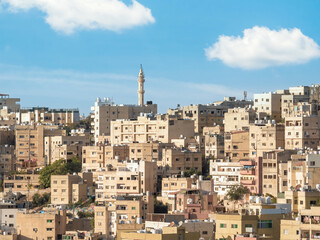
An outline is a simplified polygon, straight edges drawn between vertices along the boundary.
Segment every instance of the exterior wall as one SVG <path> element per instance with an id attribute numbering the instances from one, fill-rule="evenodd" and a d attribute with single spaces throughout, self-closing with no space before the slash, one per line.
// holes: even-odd
<path id="1" fill-rule="evenodd" d="M 285 140 L 286 138 L 285 147 L 287 149 L 301 149 L 308 148 L 317 149 L 319 142 L 320 137 L 319 130 L 319 126 L 320 122 L 318 116 L 306 117 L 300 116 L 302 117 L 289 117 L 285 119 Z"/>
<path id="2" fill-rule="evenodd" d="M 29 190 L 29 194 L 31 194 L 35 193 L 40 186 L 39 179 L 39 175 L 35 174 L 18 174 L 20 175 L 16 175 L 5 177 L 4 182 L 4 192 L 6 193 L 10 191 L 14 193 L 20 192 L 21 193 L 27 195 Z M 30 191 L 28 188 L 28 186 L 31 186 Z"/>
<path id="3" fill-rule="evenodd" d="M 16 126 L 16 150 L 17 168 L 28 168 L 45 166 L 44 147 L 44 140 L 45 136 L 65 135 L 66 134 L 65 130 L 59 129 L 58 130 L 58 126 L 44 125 L 28 125 L 24 126 Z"/>
<path id="4" fill-rule="evenodd" d="M 114 169 L 108 168 L 104 169 L 104 171 L 100 171 L 96 182 L 97 186 L 96 193 L 96 201 L 113 201 L 119 195 L 149 193 L 156 193 L 157 175 L 157 167 L 156 162 L 149 162 L 141 161 L 138 163 L 134 161 L 126 162 L 116 165 Z"/>
<path id="5" fill-rule="evenodd" d="M 106 167 L 111 164 L 112 165 L 116 165 L 119 161 L 123 161 L 129 158 L 129 150 L 128 146 L 122 145 L 101 145 L 97 146 L 84 146 L 82 149 L 82 165 L 83 171 L 85 171 L 96 172 L 98 169 Z M 96 181 L 96 174 L 94 174 L 94 178 Z"/>
<path id="6" fill-rule="evenodd" d="M 277 195 L 283 187 L 288 187 L 289 181 L 282 175 L 286 176 L 288 175 L 288 171 L 283 171 L 287 169 L 282 169 L 281 173 L 280 170 L 280 164 L 285 163 L 286 163 L 291 159 L 291 155 L 295 153 L 294 151 L 286 150 L 274 150 L 276 151 L 266 152 L 264 153 L 262 163 L 263 190 L 263 194 L 270 194 L 274 196 L 278 196 Z"/>
<path id="7" fill-rule="evenodd" d="M 251 108 L 236 108 L 232 109 L 229 109 L 227 113 L 225 113 L 224 118 L 224 120 L 225 132 L 238 131 L 248 130 L 251 123 L 254 123 L 256 116 L 255 111 Z"/>
<path id="8" fill-rule="evenodd" d="M 36 239 L 58 239 L 62 237 L 66 230 L 66 212 L 64 211 L 59 212 L 52 210 L 50 211 L 46 211 L 43 213 L 33 213 L 27 214 L 18 212 L 17 217 L 17 234 L 19 235 L 19 239 L 23 240 Z"/>
<path id="9" fill-rule="evenodd" d="M 223 158 L 224 156 L 224 135 L 222 134 L 215 134 L 207 133 L 209 134 L 205 134 L 205 156 L 207 159 L 212 158 L 216 159 L 219 158 Z"/>
<path id="10" fill-rule="evenodd" d="M 259 113 L 265 113 L 272 119 L 279 121 L 281 120 L 281 98 L 282 94 L 278 94 L 269 92 L 271 93 L 254 94 L 254 109 Z"/>
<path id="11" fill-rule="evenodd" d="M 0 179 L 4 179 L 4 176 L 8 176 L 12 170 L 13 171 L 15 169 L 14 165 L 15 161 L 15 147 L 12 145 L 0 145 Z"/>
<path id="12" fill-rule="evenodd" d="M 179 191 L 183 189 L 191 189 L 192 183 L 193 183 L 193 179 L 191 178 L 175 178 L 169 177 L 171 178 L 163 178 L 162 181 L 162 197 L 168 197 L 168 194 Z"/>
<path id="13" fill-rule="evenodd" d="M 76 202 L 80 200 L 85 201 L 88 197 L 88 187 L 91 187 L 93 184 L 92 177 L 92 173 L 83 173 L 80 175 L 53 175 L 51 178 L 51 203 L 55 205 L 65 205 Z"/>
<path id="14" fill-rule="evenodd" d="M 213 181 L 214 179 L 214 191 L 218 193 L 219 196 L 224 195 L 225 195 L 230 187 L 235 185 L 239 185 L 240 183 L 240 174 L 241 164 L 238 162 L 220 162 L 211 160 L 210 163 L 210 176 L 211 174 Z"/>
<path id="15" fill-rule="evenodd" d="M 162 166 L 165 171 L 178 172 L 194 169 L 198 171 L 202 172 L 202 153 L 198 151 L 194 152 L 177 148 L 166 148 L 162 150 Z"/>
<path id="16" fill-rule="evenodd" d="M 102 102 L 99 97 L 92 108 L 90 109 L 94 112 L 91 116 L 94 120 L 92 124 L 93 128 L 94 139 L 96 144 L 98 143 L 98 137 L 102 135 L 111 135 L 111 121 L 114 121 L 118 119 L 136 119 L 142 113 L 152 113 L 157 114 L 157 105 L 155 104 L 144 105 L 140 106 L 136 105 L 116 105 L 108 99 L 104 99 Z"/>
<path id="17" fill-rule="evenodd" d="M 132 142 L 138 142 L 142 143 L 152 141 L 157 141 L 165 143 L 170 143 L 171 139 L 175 139 L 180 138 L 181 134 L 185 137 L 189 138 L 194 136 L 193 121 L 189 120 L 170 119 L 169 117 L 165 116 L 157 116 L 157 118 L 153 119 L 146 117 L 140 117 L 136 120 L 122 120 L 112 121 L 111 126 L 111 144 L 124 144 Z"/>
<path id="18" fill-rule="evenodd" d="M 24 123 L 28 124 L 33 123 L 41 123 L 46 124 L 51 123 L 61 125 L 66 125 L 74 123 L 79 122 L 80 117 L 79 110 L 77 109 L 51 109 L 47 108 L 43 107 L 45 108 L 38 108 L 22 109 L 18 112 L 16 114 L 16 118 L 17 124 L 21 124 Z"/>
<path id="19" fill-rule="evenodd" d="M 232 160 L 232 161 L 236 162 L 242 159 L 248 159 L 249 157 L 249 131 L 239 131 L 237 132 L 225 133 L 225 157 Z"/>
<path id="20" fill-rule="evenodd" d="M 109 234 L 109 216 L 108 207 L 106 206 L 95 206 L 95 212 L 94 210 L 95 216 L 94 215 L 95 224 L 94 232 L 103 234 L 100 236 L 106 238 Z"/>
<path id="21" fill-rule="evenodd" d="M 8 208 L 6 209 L 0 209 L 0 222 L 2 223 L 0 227 L 1 231 L 10 232 L 15 232 L 16 226 L 17 228 L 16 220 L 18 209 L 14 208 Z"/>
<path id="22" fill-rule="evenodd" d="M 286 148 L 285 147 L 285 140 L 284 136 L 285 134 L 284 125 L 276 124 L 269 124 L 257 125 L 252 124 L 250 127 L 249 136 L 250 134 L 250 153 L 251 157 L 262 157 L 264 152 L 266 152 L 281 148 L 282 149 Z"/>
<path id="23" fill-rule="evenodd" d="M 44 143 L 46 164 L 51 164 L 60 159 L 70 160 L 73 156 L 79 157 L 80 160 L 82 157 L 82 147 L 84 146 L 88 146 L 90 143 L 90 138 L 89 134 L 84 136 L 50 136 L 44 137 Z"/>
<path id="24" fill-rule="evenodd" d="M 20 110 L 20 106 L 19 101 L 20 103 L 20 98 L 10 98 L 8 94 L 0 94 L 0 109 L 8 109 L 8 112 L 18 112 Z"/>
<path id="25" fill-rule="evenodd" d="M 14 131 L 12 131 L 6 128 L 0 128 L 0 145 L 14 145 L 15 143 L 15 135 Z"/>
<path id="26" fill-rule="evenodd" d="M 256 158 L 253 160 L 243 160 L 239 162 L 242 167 L 240 170 L 240 183 L 245 186 L 249 189 L 251 193 L 257 194 L 261 194 L 262 192 L 262 158 L 260 157 L 261 158 Z"/>
<path id="27" fill-rule="evenodd" d="M 282 217 L 282 214 L 274 214 L 252 215 L 242 215 L 220 214 L 216 214 L 216 231 L 215 238 L 216 240 L 223 239 L 233 239 L 235 235 L 240 234 L 255 234 L 261 237 L 264 235 L 270 239 L 280 239 L 280 221 Z M 270 224 L 264 224 L 266 225 L 259 224 L 259 221 L 271 221 Z M 265 228 L 261 227 L 265 225 Z"/>

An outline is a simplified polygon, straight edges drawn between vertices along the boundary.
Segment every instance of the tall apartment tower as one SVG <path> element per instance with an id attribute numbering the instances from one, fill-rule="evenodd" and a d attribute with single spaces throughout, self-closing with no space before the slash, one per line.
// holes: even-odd
<path id="1" fill-rule="evenodd" d="M 142 64 L 140 67 L 140 70 L 138 80 L 139 85 L 138 92 L 138 104 L 139 106 L 143 106 L 144 104 L 144 92 L 145 94 L 144 87 L 144 83 L 145 81 L 143 72 L 142 68 Z"/>

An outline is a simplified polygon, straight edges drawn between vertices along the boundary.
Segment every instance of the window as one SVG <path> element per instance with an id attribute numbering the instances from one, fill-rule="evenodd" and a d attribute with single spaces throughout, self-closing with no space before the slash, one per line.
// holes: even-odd
<path id="1" fill-rule="evenodd" d="M 258 223 L 258 228 L 272 228 L 272 220 L 259 220 Z"/>
<path id="2" fill-rule="evenodd" d="M 132 210 L 136 210 L 136 207 L 132 207 Z"/>
<path id="3" fill-rule="evenodd" d="M 202 231 L 203 236 L 204 235 L 207 235 L 209 233 L 206 231 Z"/>
<path id="4" fill-rule="evenodd" d="M 52 223 L 53 221 L 54 220 L 48 219 L 47 218 L 47 223 Z"/>
<path id="5" fill-rule="evenodd" d="M 220 228 L 226 228 L 228 226 L 225 224 L 220 224 Z"/>
<path id="6" fill-rule="evenodd" d="M 288 230 L 286 229 L 285 228 L 283 232 L 286 236 L 288 234 Z"/>
<path id="7" fill-rule="evenodd" d="M 231 224 L 231 228 L 238 228 L 238 225 L 236 224 Z"/>
<path id="8" fill-rule="evenodd" d="M 50 228 L 45 229 L 48 231 L 52 231 L 54 229 Z"/>

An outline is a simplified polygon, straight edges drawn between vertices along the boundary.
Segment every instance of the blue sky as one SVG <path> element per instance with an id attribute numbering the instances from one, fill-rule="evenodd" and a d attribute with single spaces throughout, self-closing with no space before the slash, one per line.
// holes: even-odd
<path id="1" fill-rule="evenodd" d="M 269 91 L 299 85 L 307 85 L 319 82 L 320 64 L 319 56 L 320 30 L 320 1 L 315 0 L 301 1 L 243 1 L 234 0 L 171 1 L 139 0 L 135 7 L 128 9 L 123 6 L 131 6 L 132 1 L 123 1 L 126 5 L 118 5 L 116 18 L 110 12 L 110 2 L 117 2 L 121 0 L 64 0 L 72 5 L 81 2 L 96 2 L 100 12 L 95 15 L 95 8 L 88 12 L 79 6 L 74 6 L 74 18 L 63 23 L 64 14 L 70 13 L 70 5 L 56 7 L 53 3 L 45 7 L 41 0 L 1 0 L 0 19 L 0 92 L 9 94 L 13 97 L 21 97 L 21 106 L 79 107 L 81 112 L 87 114 L 97 97 L 112 97 L 116 103 L 137 103 L 137 78 L 140 64 L 143 64 L 146 78 L 146 99 L 158 103 L 160 112 L 165 112 L 167 108 L 182 104 L 208 103 L 229 96 L 241 97 L 244 90 L 248 91 L 250 96 L 256 92 Z M 90 25 L 90 19 L 95 18 L 95 23 Z M 223 35 L 228 38 L 218 38 Z M 243 34 L 248 30 L 245 38 Z M 81 14 L 77 14 L 78 8 Z"/>

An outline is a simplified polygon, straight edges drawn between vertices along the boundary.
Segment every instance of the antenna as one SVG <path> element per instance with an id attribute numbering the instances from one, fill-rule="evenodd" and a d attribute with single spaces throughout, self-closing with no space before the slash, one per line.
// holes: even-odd
<path id="1" fill-rule="evenodd" d="M 244 91 L 243 96 L 244 94 L 244 100 L 247 100 L 247 91 Z"/>

